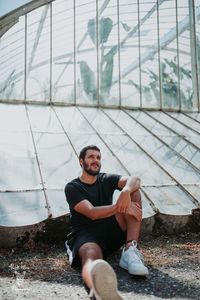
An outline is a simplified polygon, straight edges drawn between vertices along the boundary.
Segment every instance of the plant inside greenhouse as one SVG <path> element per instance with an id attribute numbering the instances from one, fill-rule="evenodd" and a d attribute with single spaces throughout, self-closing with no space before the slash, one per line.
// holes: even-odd
<path id="1" fill-rule="evenodd" d="M 0 226 L 0 299 L 65 299 L 76 300 L 81 299 L 116 300 L 199 299 L 200 257 L 200 59 L 200 0 L 7 0 L 0 2 Z"/>

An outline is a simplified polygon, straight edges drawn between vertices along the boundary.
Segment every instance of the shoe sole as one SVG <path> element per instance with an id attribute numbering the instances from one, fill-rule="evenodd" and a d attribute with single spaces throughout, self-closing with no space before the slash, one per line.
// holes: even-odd
<path id="1" fill-rule="evenodd" d="M 123 262 L 120 262 L 119 265 L 122 269 L 126 270 L 130 275 L 141 276 L 147 276 L 149 274 L 148 270 L 143 272 L 130 272 L 126 266 L 126 265 L 123 264 Z"/>
<path id="2" fill-rule="evenodd" d="M 96 260 L 93 264 L 91 271 L 91 275 L 93 283 L 94 289 L 93 291 L 95 296 L 96 300 L 123 300 L 123 299 L 119 294 L 117 288 L 117 280 L 116 275 L 114 271 L 110 265 L 106 262 L 102 260 Z"/>

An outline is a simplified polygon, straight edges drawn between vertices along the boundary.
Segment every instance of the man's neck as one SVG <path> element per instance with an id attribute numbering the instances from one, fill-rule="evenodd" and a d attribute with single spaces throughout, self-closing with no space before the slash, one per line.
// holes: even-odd
<path id="1" fill-rule="evenodd" d="M 81 176 L 80 175 L 80 180 L 84 183 L 91 184 L 95 183 L 97 179 L 97 176 L 90 175 L 84 172 L 83 172 Z"/>

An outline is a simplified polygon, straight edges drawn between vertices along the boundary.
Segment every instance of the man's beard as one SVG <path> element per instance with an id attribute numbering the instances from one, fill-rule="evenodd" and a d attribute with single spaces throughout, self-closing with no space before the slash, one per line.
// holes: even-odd
<path id="1" fill-rule="evenodd" d="M 101 165 L 98 166 L 100 167 L 96 170 L 93 170 L 88 167 L 88 164 L 83 161 L 83 163 L 84 171 L 88 174 L 94 176 L 98 175 L 100 171 L 101 167 Z"/>

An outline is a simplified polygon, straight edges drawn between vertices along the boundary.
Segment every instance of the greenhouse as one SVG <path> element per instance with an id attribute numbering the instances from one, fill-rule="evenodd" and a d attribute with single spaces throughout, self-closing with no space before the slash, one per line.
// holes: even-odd
<path id="1" fill-rule="evenodd" d="M 78 154 L 82 147 L 89 144 L 98 145 L 102 153 L 102 171 L 120 174 L 132 174 L 141 177 L 144 226 L 152 231 L 158 218 L 165 230 L 173 231 L 184 227 L 190 222 L 194 211 L 200 207 L 200 5 L 200 0 L 34 0 L 0 17 L 0 160 L 1 164 L 0 187 L 0 231 L 5 232 L 8 228 L 30 226 L 47 220 L 69 215 L 69 210 L 64 193 L 64 187 L 67 182 L 79 175 L 81 171 L 78 160 Z"/>

